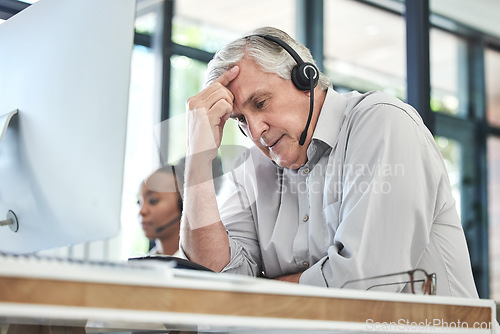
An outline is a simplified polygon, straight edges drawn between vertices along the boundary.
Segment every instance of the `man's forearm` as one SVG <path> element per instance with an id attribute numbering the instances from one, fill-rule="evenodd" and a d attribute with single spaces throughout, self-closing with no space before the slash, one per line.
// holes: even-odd
<path id="1" fill-rule="evenodd" d="M 233 110 L 234 96 L 227 86 L 239 75 L 239 66 L 234 66 L 216 79 L 199 93 L 187 100 L 187 128 L 186 166 L 183 217 L 181 223 L 181 242 L 184 253 L 193 261 L 201 264 L 215 271 L 220 271 L 230 262 L 229 238 L 221 221 L 216 200 L 212 169 L 212 162 L 222 141 L 223 129 Z"/>
<path id="2" fill-rule="evenodd" d="M 230 259 L 229 240 L 224 226 L 221 221 L 216 200 L 214 183 L 213 182 L 211 165 L 194 167 L 188 162 L 186 170 L 186 180 L 184 194 L 184 205 L 183 216 L 181 226 L 181 242 L 184 252 L 190 260 L 203 265 L 215 271 L 220 271 L 229 263 Z"/>

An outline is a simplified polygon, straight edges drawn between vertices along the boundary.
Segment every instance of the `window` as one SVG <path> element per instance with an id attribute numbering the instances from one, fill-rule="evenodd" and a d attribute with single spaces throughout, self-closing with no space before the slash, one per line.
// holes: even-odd
<path id="1" fill-rule="evenodd" d="M 489 189 L 488 193 L 489 203 L 489 234 L 490 256 L 490 298 L 494 299 L 499 302 L 500 298 L 500 137 L 490 137 L 488 140 L 488 167 Z"/>
<path id="2" fill-rule="evenodd" d="M 485 54 L 486 97 L 487 105 L 487 120 L 490 126 L 496 127 L 491 131 L 495 133 L 488 138 L 487 152 L 488 166 L 488 197 L 490 262 L 490 298 L 500 301 L 500 135 L 499 137 L 500 129 L 500 80 L 498 76 L 500 69 L 500 52 L 492 49 L 486 49 Z"/>
<path id="3" fill-rule="evenodd" d="M 461 200 L 461 193 L 460 195 L 462 177 L 461 172 L 461 147 L 460 143 L 456 141 L 443 136 L 436 136 L 435 139 L 438 147 L 443 157 L 450 182 L 451 187 L 453 196 L 456 202 L 457 211 L 460 216 Z"/>
<path id="4" fill-rule="evenodd" d="M 404 100 L 406 96 L 406 81 L 405 23 L 402 16 L 368 6 L 360 2 L 348 0 L 332 0 L 324 2 L 325 8 L 325 41 L 325 71 L 331 79 L 334 87 L 343 87 L 349 89 L 355 89 L 362 92 L 373 90 L 383 90 Z"/>
<path id="5" fill-rule="evenodd" d="M 467 116 L 468 101 L 467 68 L 467 45 L 464 40 L 450 33 L 435 28 L 430 31 L 430 46 L 431 110 L 441 112 L 453 115 Z"/>
<path id="6" fill-rule="evenodd" d="M 185 156 L 185 145 L 186 141 L 185 122 L 185 105 L 187 99 L 201 91 L 204 85 L 205 80 L 206 64 L 192 59 L 185 56 L 181 56 L 173 55 L 171 59 L 170 112 L 170 119 L 165 123 L 168 123 L 168 156 L 167 161 L 171 164 L 175 163 Z"/>
<path id="7" fill-rule="evenodd" d="M 486 87 L 487 109 L 487 119 L 489 123 L 493 126 L 500 127 L 500 75 L 499 77 L 500 69 L 500 51 L 491 49 L 487 49 L 485 52 L 485 65 Z"/>
<path id="8" fill-rule="evenodd" d="M 176 43 L 192 47 L 209 52 L 215 52 L 228 42 L 258 27 L 271 25 L 284 30 L 293 36 L 295 29 L 295 1 L 289 0 L 256 0 L 250 1 L 242 0 L 222 1 L 224 0 L 214 1 L 184 0 L 175 2 L 175 11 L 173 33 L 172 39 Z"/>
<path id="9" fill-rule="evenodd" d="M 133 255 L 144 254 L 148 249 L 148 241 L 144 237 L 138 218 L 139 208 L 136 204 L 140 183 L 159 166 L 157 146 L 153 134 L 154 127 L 158 122 L 158 116 L 154 109 L 155 93 L 154 85 L 155 81 L 155 56 L 151 49 L 137 45 L 133 50 L 130 94 L 127 133 L 127 142 L 122 204 L 122 217 L 121 250 L 122 256 L 128 257 Z"/>

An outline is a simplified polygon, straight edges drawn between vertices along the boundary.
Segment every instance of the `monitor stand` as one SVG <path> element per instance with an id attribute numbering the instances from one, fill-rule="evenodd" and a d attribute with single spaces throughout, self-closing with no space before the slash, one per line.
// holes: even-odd
<path id="1" fill-rule="evenodd" d="M 9 125 L 10 121 L 19 111 L 16 109 L 6 114 L 0 115 L 0 145 Z M 18 220 L 14 212 L 9 210 L 7 214 L 6 220 L 0 220 L 0 226 L 9 226 L 13 232 L 17 232 L 19 228 Z"/>
<path id="2" fill-rule="evenodd" d="M 17 114 L 18 112 L 18 110 L 16 109 L 6 114 L 0 115 L 0 145 L 8 127 L 9 123 L 13 116 Z"/>
<path id="3" fill-rule="evenodd" d="M 6 220 L 1 220 L 0 222 L 0 226 L 9 226 L 10 228 L 13 232 L 17 232 L 19 229 L 19 223 L 17 217 L 13 211 L 9 210 L 7 213 L 7 215 Z"/>

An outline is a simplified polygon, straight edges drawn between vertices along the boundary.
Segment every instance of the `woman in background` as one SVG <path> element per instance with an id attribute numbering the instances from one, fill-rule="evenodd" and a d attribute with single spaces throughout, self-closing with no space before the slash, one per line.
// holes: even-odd
<path id="1" fill-rule="evenodd" d="M 180 224 L 182 209 L 182 197 L 179 190 L 183 186 L 179 186 L 175 170 L 173 166 L 165 166 L 155 171 L 141 183 L 138 196 L 138 203 L 140 207 L 139 215 L 141 224 L 146 237 L 156 245 L 149 252 L 149 254 L 158 254 L 178 256 Z"/>

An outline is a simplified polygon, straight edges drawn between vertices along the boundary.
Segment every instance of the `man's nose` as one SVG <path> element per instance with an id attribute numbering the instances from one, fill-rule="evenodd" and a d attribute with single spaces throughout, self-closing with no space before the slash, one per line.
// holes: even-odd
<path id="1" fill-rule="evenodd" d="M 269 126 L 262 117 L 254 117 L 250 119 L 247 119 L 248 123 L 248 130 L 247 132 L 250 138 L 254 141 L 256 141 L 260 139 L 266 130 L 267 131 L 269 128 Z"/>

